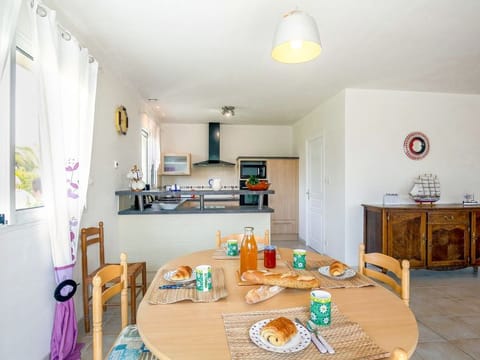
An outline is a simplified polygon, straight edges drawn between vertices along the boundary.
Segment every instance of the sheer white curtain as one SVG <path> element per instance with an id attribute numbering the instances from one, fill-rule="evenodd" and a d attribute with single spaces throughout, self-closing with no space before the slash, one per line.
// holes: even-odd
<path id="1" fill-rule="evenodd" d="M 0 79 L 2 78 L 8 56 L 9 56 L 12 42 L 14 38 L 15 34 L 18 17 L 22 1 L 20 0 L 1 0 L 0 3 Z"/>
<path id="2" fill-rule="evenodd" d="M 35 63 L 40 89 L 40 147 L 42 170 L 42 185 L 47 215 L 55 275 L 57 284 L 72 279 L 77 250 L 80 220 L 85 205 L 91 157 L 95 100 L 98 65 L 85 48 L 81 46 L 73 36 L 59 26 L 56 21 L 56 13 L 39 2 L 34 2 L 32 9 L 36 14 L 34 19 L 36 54 Z M 51 359 L 68 359 L 79 358 L 79 347 L 76 343 L 77 337 L 77 326 L 73 298 L 61 302 L 57 297 L 54 327 L 52 332 Z M 67 297 L 71 291 L 71 287 L 66 286 L 60 295 Z"/>

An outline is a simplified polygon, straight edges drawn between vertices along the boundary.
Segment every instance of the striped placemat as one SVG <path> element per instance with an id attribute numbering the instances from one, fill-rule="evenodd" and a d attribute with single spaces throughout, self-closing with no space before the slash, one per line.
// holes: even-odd
<path id="1" fill-rule="evenodd" d="M 225 283 L 225 277 L 223 267 L 212 267 L 212 290 L 208 292 L 198 292 L 195 287 L 191 288 L 169 289 L 159 289 L 159 286 L 172 283 L 167 282 L 164 278 L 164 274 L 170 270 L 166 269 L 161 271 L 160 276 L 157 276 L 155 282 L 151 285 L 153 288 L 149 295 L 148 300 L 149 304 L 168 304 L 186 300 L 189 300 L 193 302 L 213 302 L 225 297 L 228 295 Z"/>
<path id="2" fill-rule="evenodd" d="M 304 360 L 326 358 L 333 360 L 371 360 L 388 358 L 389 353 L 377 346 L 358 324 L 351 321 L 339 311 L 336 305 L 332 303 L 332 321 L 331 325 L 322 329 L 321 334 L 335 350 L 335 354 L 321 354 L 313 344 L 308 345 L 305 349 L 292 353 L 277 353 L 262 349 L 250 341 L 249 332 L 250 327 L 257 322 L 264 319 L 272 319 L 283 316 L 293 320 L 296 316 L 305 323 L 309 316 L 309 310 L 305 307 L 300 307 L 269 311 L 264 311 L 241 313 L 223 314 L 224 326 L 232 360 L 264 360 L 287 359 Z"/>
<path id="3" fill-rule="evenodd" d="M 323 255 L 320 260 L 309 261 L 307 257 L 307 269 L 305 270 L 294 269 L 291 261 L 287 261 L 287 265 L 291 270 L 301 274 L 310 275 L 314 276 L 320 280 L 320 287 L 325 289 L 344 288 L 355 288 L 369 286 L 375 286 L 376 282 L 368 277 L 364 275 L 357 272 L 353 277 L 346 279 L 337 279 L 326 276 L 321 274 L 318 270 L 321 267 L 328 266 L 335 260 L 331 258 Z"/>

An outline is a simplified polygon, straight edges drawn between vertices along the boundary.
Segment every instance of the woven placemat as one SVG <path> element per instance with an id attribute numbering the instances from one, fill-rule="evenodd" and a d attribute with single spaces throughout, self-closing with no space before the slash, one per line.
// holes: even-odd
<path id="1" fill-rule="evenodd" d="M 304 360 L 324 358 L 331 360 L 354 360 L 358 359 L 368 360 L 383 359 L 388 357 L 389 353 L 380 348 L 363 330 L 358 324 L 351 321 L 339 311 L 335 304 L 332 304 L 332 325 L 321 330 L 322 335 L 335 350 L 335 354 L 321 354 L 312 343 L 306 349 L 293 353 L 276 353 L 265 350 L 257 346 L 249 338 L 249 328 L 258 321 L 265 319 L 276 318 L 280 316 L 284 316 L 292 320 L 297 317 L 305 323 L 309 316 L 309 310 L 305 307 L 300 307 L 278 310 L 228 314 L 222 314 L 231 356 L 233 360 L 262 360 L 287 359 Z"/>
<path id="2" fill-rule="evenodd" d="M 213 252 L 212 258 L 216 260 L 239 260 L 240 256 L 239 255 L 235 256 L 227 256 L 224 249 L 215 249 L 214 254 Z M 257 255 L 257 259 L 262 260 L 264 259 L 264 253 L 263 251 L 259 251 Z M 278 253 L 277 251 L 276 256 L 277 259 L 281 259 L 279 252 Z"/>
<path id="3" fill-rule="evenodd" d="M 155 283 L 152 284 L 153 288 L 148 299 L 149 304 L 168 304 L 186 300 L 189 300 L 193 302 L 213 302 L 225 297 L 228 295 L 225 284 L 225 277 L 223 268 L 219 267 L 212 267 L 212 290 L 208 292 L 199 292 L 194 288 L 166 289 L 159 289 L 159 286 L 167 284 L 171 284 L 164 279 L 164 274 L 170 270 L 165 269 L 161 271 L 160 276 L 156 277 Z"/>
<path id="4" fill-rule="evenodd" d="M 307 258 L 307 269 L 305 270 L 294 269 L 291 261 L 287 262 L 289 269 L 298 273 L 308 275 L 312 275 L 320 280 L 320 287 L 325 289 L 344 288 L 355 288 L 369 286 L 375 286 L 376 282 L 364 275 L 357 272 L 353 277 L 346 279 L 336 279 L 325 276 L 318 271 L 319 267 L 328 266 L 335 260 L 331 258 L 323 255 L 320 260 L 310 261 Z"/>

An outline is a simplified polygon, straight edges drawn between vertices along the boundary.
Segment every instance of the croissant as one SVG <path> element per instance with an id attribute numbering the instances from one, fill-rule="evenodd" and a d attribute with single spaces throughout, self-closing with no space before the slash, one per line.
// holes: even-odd
<path id="1" fill-rule="evenodd" d="M 176 270 L 171 277 L 171 279 L 176 281 L 181 280 L 185 280 L 190 279 L 190 278 L 192 274 L 192 268 L 189 266 L 185 265 L 183 266 L 179 266 Z"/>
<path id="2" fill-rule="evenodd" d="M 335 261 L 330 264 L 329 271 L 330 275 L 333 276 L 340 276 L 344 274 L 348 267 L 344 264 L 338 261 Z"/>
<path id="3" fill-rule="evenodd" d="M 280 317 L 271 321 L 264 326 L 261 331 L 260 335 L 271 344 L 275 346 L 282 346 L 286 344 L 297 333 L 297 329 L 294 323 L 289 319 L 284 317 Z"/>

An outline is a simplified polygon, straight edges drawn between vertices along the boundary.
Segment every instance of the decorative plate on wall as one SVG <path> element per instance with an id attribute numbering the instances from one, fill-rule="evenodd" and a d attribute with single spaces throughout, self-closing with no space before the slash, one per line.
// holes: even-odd
<path id="1" fill-rule="evenodd" d="M 406 155 L 410 158 L 414 160 L 419 160 L 425 157 L 428 153 L 430 148 L 429 141 L 426 135 L 421 132 L 412 132 L 406 136 L 404 143 L 404 151 Z"/>

